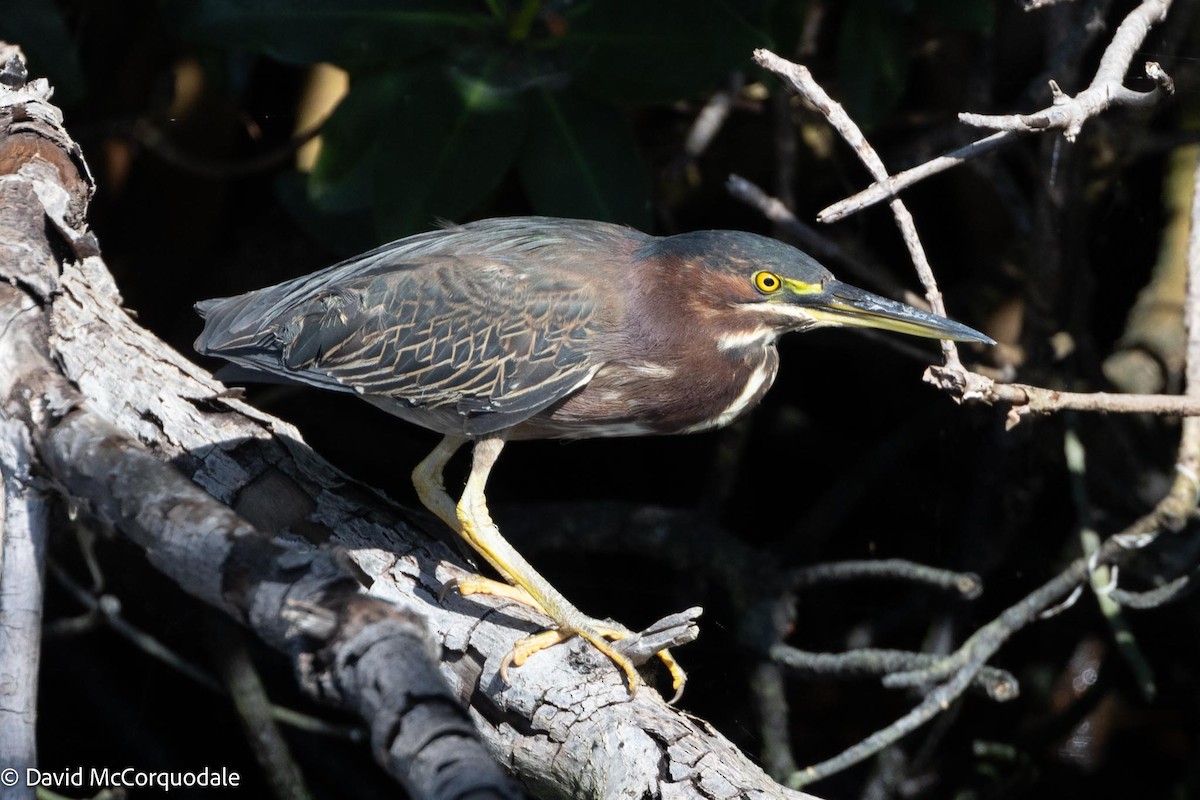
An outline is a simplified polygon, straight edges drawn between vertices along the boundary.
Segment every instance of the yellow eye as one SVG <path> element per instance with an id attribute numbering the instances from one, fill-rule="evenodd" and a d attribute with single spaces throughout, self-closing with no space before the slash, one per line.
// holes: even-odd
<path id="1" fill-rule="evenodd" d="M 766 293 L 773 293 L 779 290 L 783 283 L 777 274 L 766 271 L 761 271 L 754 274 L 753 278 L 756 288 L 760 291 Z"/>

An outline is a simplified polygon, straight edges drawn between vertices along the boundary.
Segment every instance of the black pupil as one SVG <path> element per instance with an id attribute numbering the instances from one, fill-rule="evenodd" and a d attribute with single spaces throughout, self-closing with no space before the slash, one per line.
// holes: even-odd
<path id="1" fill-rule="evenodd" d="M 768 275 L 763 277 L 762 281 L 765 288 L 772 289 L 776 287 L 777 283 L 777 279 L 773 276 Z"/>

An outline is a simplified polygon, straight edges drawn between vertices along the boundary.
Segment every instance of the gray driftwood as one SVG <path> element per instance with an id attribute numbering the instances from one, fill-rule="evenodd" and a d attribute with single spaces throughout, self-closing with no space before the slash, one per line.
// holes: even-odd
<path id="1" fill-rule="evenodd" d="M 26 479 L 36 463 L 74 503 L 143 547 L 149 560 L 187 591 L 231 615 L 292 658 L 300 683 L 318 699 L 355 709 L 371 727 L 376 757 L 418 797 L 512 796 L 519 792 L 484 760 L 478 741 L 535 795 L 578 797 L 808 797 L 780 787 L 706 723 L 666 705 L 656 692 L 644 686 L 632 702 L 616 670 L 589 648 L 573 644 L 547 650 L 500 681 L 497 668 L 516 638 L 541 627 L 536 615 L 521 607 L 439 593 L 444 583 L 464 573 L 464 566 L 451 550 L 419 529 L 410 514 L 338 472 L 308 448 L 295 429 L 224 394 L 224 386 L 133 322 L 84 222 L 92 184 L 80 152 L 63 130 L 44 83 L 9 80 L 0 89 L 0 347 L 0 463 L 5 469 L 6 535 L 41 536 L 41 489 Z M 6 662 L 24 644 L 10 632 L 0 642 Z M 694 620 L 685 615 L 673 636 L 676 641 L 694 636 Z M 35 547 L 22 550 L 36 564 Z M 4 593 L 10 589 L 6 555 Z"/>

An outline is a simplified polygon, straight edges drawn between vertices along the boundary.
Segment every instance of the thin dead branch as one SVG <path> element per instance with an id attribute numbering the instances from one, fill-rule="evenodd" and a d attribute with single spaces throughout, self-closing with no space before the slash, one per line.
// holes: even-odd
<path id="1" fill-rule="evenodd" d="M 879 181 L 887 178 L 887 170 L 881 159 L 862 133 L 858 126 L 838 103 L 834 101 L 816 81 L 805 67 L 787 61 L 764 49 L 758 49 L 754 55 L 756 63 L 786 79 L 797 93 L 819 111 L 854 150 L 870 174 Z M 935 314 L 946 315 L 944 302 L 918 235 L 911 215 L 903 201 L 892 198 L 890 205 L 903 239 L 912 259 L 930 307 Z M 941 344 L 947 368 L 962 370 L 962 366 L 954 343 L 944 340 Z"/>
<path id="2" fill-rule="evenodd" d="M 1029 115 L 984 115 L 964 112 L 959 115 L 959 120 L 968 125 L 996 129 L 997 132 L 905 171 L 884 177 L 876 176 L 876 182 L 857 193 L 827 207 L 816 215 L 819 222 L 832 223 L 880 202 L 894 197 L 902 190 L 920 181 L 1014 142 L 1023 134 L 1062 130 L 1067 141 L 1074 141 L 1087 121 L 1114 106 L 1148 107 L 1174 92 L 1173 82 L 1159 64 L 1149 61 L 1145 66 L 1146 75 L 1157 85 L 1146 93 L 1127 89 L 1123 82 L 1133 58 L 1152 26 L 1165 20 L 1172 0 L 1147 0 L 1129 14 L 1118 28 L 1109 44 L 1089 86 L 1073 98 L 1065 95 L 1054 80 L 1049 81 L 1054 104 L 1049 107 Z"/>
<path id="3" fill-rule="evenodd" d="M 1157 103 L 1164 95 L 1174 93 L 1173 82 L 1156 62 L 1146 62 L 1145 73 L 1157 86 L 1149 91 L 1141 92 L 1125 88 L 1124 80 L 1134 56 L 1144 41 L 1151 27 L 1162 22 L 1170 9 L 1173 0 L 1144 0 L 1119 25 L 1103 55 L 1092 81 L 1086 89 L 1073 97 L 1064 93 L 1054 80 L 1049 83 L 1054 104 L 1042 110 L 1028 115 L 989 115 L 962 113 L 958 118 L 965 124 L 999 130 L 1030 132 L 1061 130 L 1068 141 L 1074 141 L 1088 120 L 1114 106 L 1147 107 Z"/>
<path id="4" fill-rule="evenodd" d="M 1133 551 L 1150 545 L 1163 529 L 1177 529 L 1188 515 L 1194 513 L 1200 490 L 1196 460 L 1200 453 L 1200 421 L 1193 420 L 1200 410 L 1193 390 L 1184 397 L 1149 395 L 1136 396 L 1068 393 L 1017 384 L 1003 384 L 963 369 L 952 349 L 947 349 L 947 365 L 930 367 L 925 379 L 951 392 L 959 399 L 1011 403 L 1010 427 L 1027 414 L 1067 409 L 1188 414 L 1180 446 L 1176 482 L 1151 513 L 1091 549 L 1059 574 L 969 637 L 954 653 L 943 658 L 925 659 L 887 653 L 847 654 L 831 658 L 777 647 L 784 659 L 805 669 L 853 667 L 885 673 L 884 684 L 891 687 L 924 687 L 923 699 L 909 713 L 835 757 L 792 774 L 787 781 L 793 787 L 804 786 L 881 752 L 948 709 L 981 675 L 988 661 L 1014 633 L 1043 618 L 1069 608 L 1099 569 L 1119 565 Z M 788 80 L 801 96 L 823 114 L 859 156 L 877 181 L 887 181 L 886 170 L 859 130 L 840 107 L 816 84 L 808 70 L 760 49 L 755 60 Z M 1170 2 L 1146 2 L 1125 20 L 1105 55 L 1093 86 L 1106 88 L 1127 105 L 1157 100 L 1157 93 L 1113 92 L 1112 81 L 1123 79 L 1125 65 L 1153 21 L 1163 19 Z M 1200 377 L 1200 317 L 1200 227 L 1200 203 L 1193 212 L 1189 270 L 1188 317 L 1188 378 Z M 893 198 L 890 203 L 935 311 L 943 313 L 935 282 L 904 204 Z M 1053 124 L 1064 128 L 1068 139 L 1073 139 L 1086 116 L 1066 116 Z M 1077 107 L 1095 114 L 1112 105 L 1089 95 Z M 904 671 L 888 670 L 882 663 L 923 664 Z M 1165 72 L 1153 70 L 1166 91 Z"/>

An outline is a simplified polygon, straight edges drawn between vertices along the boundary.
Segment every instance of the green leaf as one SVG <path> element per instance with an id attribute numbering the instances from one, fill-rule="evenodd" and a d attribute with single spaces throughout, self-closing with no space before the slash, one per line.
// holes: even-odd
<path id="1" fill-rule="evenodd" d="M 456 220 L 482 202 L 497 186 L 517 156 L 526 127 L 526 109 L 523 95 L 495 89 L 486 75 L 469 75 L 460 72 L 429 70 L 416 80 L 388 110 L 381 129 L 380 148 L 374 161 L 373 200 L 377 227 L 385 238 L 394 238 L 427 228 L 440 218 Z"/>
<path id="2" fill-rule="evenodd" d="M 531 114 L 530 132 L 521 154 L 520 169 L 521 178 L 535 211 L 548 215 L 594 219 L 624 223 L 646 231 L 652 226 L 649 197 L 649 181 L 637 151 L 635 140 L 623 116 L 614 109 L 588 100 L 573 93 L 554 93 L 542 90 Z"/>
<path id="3" fill-rule="evenodd" d="M 581 11 L 567 12 L 569 29 L 561 44 L 569 69 L 575 76 L 575 85 L 600 96 L 625 102 L 661 102 L 687 97 L 722 83 L 732 70 L 750 68 L 753 49 L 771 46 L 768 36 L 753 27 L 727 3 L 718 0 L 597 0 L 581 4 Z"/>
<path id="4" fill-rule="evenodd" d="M 837 54 L 841 94 L 840 100 L 848 112 L 863 128 L 868 129 L 880 121 L 897 106 L 906 87 L 909 73 L 908 28 L 910 9 L 900 4 L 866 0 L 850 0 L 844 13 Z"/>
<path id="5" fill-rule="evenodd" d="M 447 46 L 465 34 L 500 27 L 500 21 L 476 0 L 165 0 L 164 19 L 176 19 L 180 35 L 190 40 L 241 48 L 295 63 L 327 61 L 349 66 L 404 61 Z"/>

